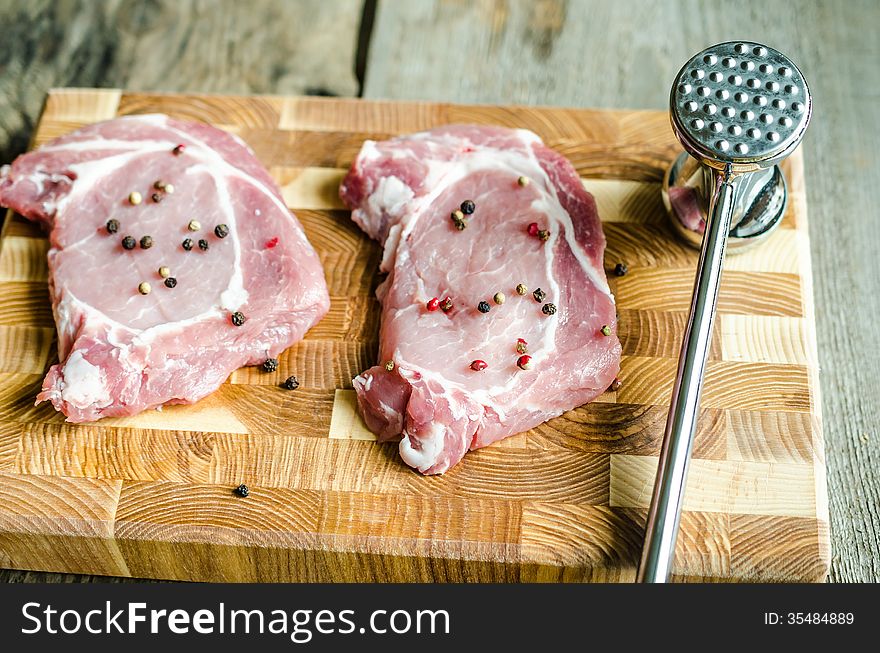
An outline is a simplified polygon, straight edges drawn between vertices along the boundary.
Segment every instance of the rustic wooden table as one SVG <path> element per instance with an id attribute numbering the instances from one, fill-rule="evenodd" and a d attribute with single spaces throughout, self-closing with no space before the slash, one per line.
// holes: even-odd
<path id="1" fill-rule="evenodd" d="M 0 164 L 25 150 L 47 89 L 56 86 L 116 87 L 139 90 L 338 95 L 383 98 L 655 109 L 666 107 L 669 80 L 691 54 L 714 42 L 737 38 L 764 41 L 795 57 L 813 87 L 816 117 L 805 141 L 807 180 L 827 449 L 833 554 L 831 580 L 880 582 L 880 392 L 873 376 L 880 367 L 876 320 L 880 315 L 880 266 L 869 263 L 880 249 L 880 212 L 868 197 L 880 185 L 878 89 L 880 85 L 880 4 L 874 0 L 800 0 L 782 3 L 749 0 L 731 4 L 694 0 L 397 0 L 113 0 L 0 0 Z M 94 582 L 104 578 L 0 570 L 0 581 Z"/>

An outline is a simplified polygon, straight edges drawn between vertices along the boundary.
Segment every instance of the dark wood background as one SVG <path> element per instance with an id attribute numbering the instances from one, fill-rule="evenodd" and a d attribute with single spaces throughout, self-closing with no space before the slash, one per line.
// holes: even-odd
<path id="1" fill-rule="evenodd" d="M 879 186 L 880 62 L 880 4 L 874 0 L 803 0 L 772 3 L 762 0 L 722 3 L 697 0 L 307 0 L 0 0 L 0 163 L 8 162 L 26 148 L 47 88 L 58 86 L 116 87 L 137 90 L 333 95 L 383 98 L 655 109 L 666 107 L 670 81 L 688 56 L 714 42 L 738 38 L 763 41 L 791 55 L 804 71 L 815 96 L 815 119 L 804 142 L 829 479 L 833 556 L 832 581 L 880 581 L 880 392 L 875 376 L 880 366 L 877 320 L 880 315 L 880 268 L 875 261 L 880 245 L 880 211 L 871 196 Z M 86 582 L 112 580 L 95 577 L 0 570 L 0 581 Z"/>

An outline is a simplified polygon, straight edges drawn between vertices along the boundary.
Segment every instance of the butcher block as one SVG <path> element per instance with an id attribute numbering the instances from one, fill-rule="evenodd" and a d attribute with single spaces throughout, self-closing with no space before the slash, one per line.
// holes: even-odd
<path id="1" fill-rule="evenodd" d="M 217 392 L 198 403 L 88 424 L 70 425 L 48 404 L 32 405 L 45 372 L 57 358 L 47 282 L 46 239 L 37 228 L 16 215 L 7 215 L 0 243 L 0 567 L 150 578 L 222 581 L 631 581 L 635 572 L 698 254 L 676 240 L 666 220 L 660 193 L 661 176 L 679 151 L 665 113 L 304 98 L 140 94 L 104 89 L 52 90 L 34 137 L 35 146 L 88 123 L 127 114 L 163 112 L 177 118 L 207 122 L 242 136 L 278 182 L 323 262 L 331 297 L 331 311 L 300 343 L 281 355 L 276 372 L 238 369 Z M 337 196 L 338 183 L 365 139 L 382 139 L 457 121 L 529 128 L 572 161 L 598 204 L 608 242 L 605 264 L 618 305 L 623 356 L 620 388 L 541 426 L 471 454 L 444 476 L 423 477 L 401 463 L 394 444 L 377 444 L 357 413 L 351 378 L 375 363 L 380 309 L 374 295 L 381 252 L 352 222 Z M 781 228 L 762 245 L 727 258 L 673 572 L 676 580 L 813 581 L 824 579 L 829 565 L 828 515 L 802 155 L 798 152 L 784 163 L 791 199 Z M 289 374 L 302 384 L 293 392 L 280 386 Z M 629 267 L 624 277 L 611 272 L 618 262 Z M 243 482 L 251 490 L 246 498 L 233 492 Z"/>

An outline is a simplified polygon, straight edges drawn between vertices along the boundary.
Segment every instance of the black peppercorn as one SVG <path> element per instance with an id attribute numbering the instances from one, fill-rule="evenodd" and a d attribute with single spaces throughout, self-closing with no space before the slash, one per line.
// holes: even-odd
<path id="1" fill-rule="evenodd" d="M 129 236 L 125 236 L 122 240 L 122 247 L 127 250 L 131 250 L 135 248 L 137 241 L 133 237 Z"/>
<path id="2" fill-rule="evenodd" d="M 491 308 L 489 303 L 485 301 L 480 301 L 477 307 L 478 309 L 481 313 L 487 313 L 489 312 Z"/>
<path id="3" fill-rule="evenodd" d="M 542 303 L 546 297 L 546 293 L 539 288 L 533 292 L 533 296 L 536 302 Z"/>
<path id="4" fill-rule="evenodd" d="M 557 311 L 557 307 L 552 303 L 547 303 L 542 306 L 542 312 L 546 315 L 551 316 L 549 315 L 554 315 Z"/>
<path id="5" fill-rule="evenodd" d="M 151 198 L 154 203 L 158 203 L 162 201 L 162 195 L 158 193 L 152 193 Z"/>
<path id="6" fill-rule="evenodd" d="M 106 224 L 106 228 L 109 234 L 113 234 L 117 233 L 120 225 L 119 221 L 115 219 L 110 219 Z"/>
<path id="7" fill-rule="evenodd" d="M 164 285 L 169 288 L 175 288 L 177 284 L 177 279 L 173 277 L 169 277 L 164 280 Z"/>
<path id="8" fill-rule="evenodd" d="M 470 215 L 474 213 L 475 209 L 475 203 L 471 200 L 466 200 L 461 203 L 460 207 L 462 212 L 466 215 Z"/>
<path id="9" fill-rule="evenodd" d="M 182 241 L 182 246 L 184 250 L 188 251 L 192 250 L 193 246 L 193 242 L 191 238 L 187 238 Z"/>
<path id="10" fill-rule="evenodd" d="M 237 326 L 241 326 L 245 323 L 246 319 L 245 315 L 239 311 L 237 311 L 231 314 L 231 321 L 233 325 Z"/>
<path id="11" fill-rule="evenodd" d="M 624 262 L 620 262 L 615 265 L 614 272 L 616 276 L 620 277 L 625 276 L 628 272 L 628 267 Z"/>
<path id="12" fill-rule="evenodd" d="M 615 377 L 609 387 L 608 390 L 613 392 L 617 391 L 621 387 L 622 383 L 620 379 L 617 377 Z"/>
<path id="13" fill-rule="evenodd" d="M 199 248 L 203 251 L 204 251 L 208 250 L 209 246 L 207 240 L 203 239 L 199 239 L 198 244 Z"/>
<path id="14" fill-rule="evenodd" d="M 262 365 L 262 369 L 266 372 L 273 372 L 277 370 L 278 366 L 278 360 L 273 358 L 268 358 Z"/>
<path id="15" fill-rule="evenodd" d="M 140 247 L 143 249 L 150 249 L 153 245 L 153 240 L 151 236 L 145 234 L 140 240 Z"/>
<path id="16" fill-rule="evenodd" d="M 291 376 L 286 379 L 282 385 L 285 389 L 290 390 L 295 390 L 300 386 L 299 382 L 295 376 Z"/>
<path id="17" fill-rule="evenodd" d="M 215 235 L 219 238 L 225 238 L 229 233 L 229 227 L 225 224 L 220 224 L 215 227 L 214 231 Z"/>
<path id="18" fill-rule="evenodd" d="M 248 486 L 244 484 L 240 484 L 236 489 L 235 487 L 234 493 L 243 498 L 247 497 L 249 494 L 249 490 Z"/>

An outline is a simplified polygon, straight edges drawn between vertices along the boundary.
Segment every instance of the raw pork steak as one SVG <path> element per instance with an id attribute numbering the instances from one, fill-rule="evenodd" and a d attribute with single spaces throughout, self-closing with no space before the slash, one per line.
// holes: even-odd
<path id="1" fill-rule="evenodd" d="M 277 186 L 249 148 L 240 139 L 207 125 L 175 121 L 161 114 L 121 118 L 80 129 L 20 158 L 0 171 L 0 204 L 50 228 L 50 288 L 58 336 L 59 364 L 50 367 L 37 402 L 49 400 L 74 423 L 124 415 L 167 404 L 194 402 L 213 391 L 239 366 L 263 362 L 299 340 L 328 310 L 329 300 L 320 262 L 298 223 L 285 206 Z"/>
<path id="2" fill-rule="evenodd" d="M 384 243 L 382 270 L 389 274 L 377 292 L 383 307 L 380 341 L 380 363 L 353 380 L 365 423 L 383 440 L 403 434 L 399 449 L 404 462 L 427 474 L 444 473 L 469 451 L 533 427 L 604 392 L 618 373 L 620 354 L 613 299 L 602 268 L 605 242 L 594 199 L 584 190 L 572 165 L 529 131 L 460 124 L 383 142 L 366 142 L 341 187 L 341 197 L 353 210 L 352 217 L 370 236 Z"/>

